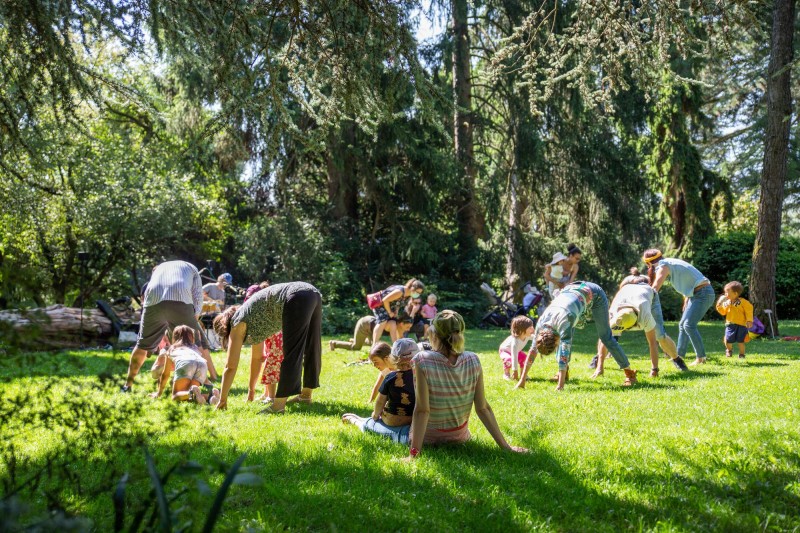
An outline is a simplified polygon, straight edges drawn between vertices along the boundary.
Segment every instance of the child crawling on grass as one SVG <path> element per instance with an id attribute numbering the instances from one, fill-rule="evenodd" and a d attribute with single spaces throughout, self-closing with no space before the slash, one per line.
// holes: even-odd
<path id="1" fill-rule="evenodd" d="M 510 334 L 499 347 L 499 354 L 503 363 L 504 375 L 504 379 L 518 381 L 520 368 L 525 366 L 527 355 L 524 349 L 528 342 L 531 341 L 534 333 L 534 323 L 528 316 L 517 316 L 511 321 L 510 330 Z"/>
<path id="2" fill-rule="evenodd" d="M 215 405 L 219 400 L 219 390 L 215 388 L 210 395 L 203 394 L 201 386 L 206 380 L 208 370 L 206 362 L 195 343 L 194 331 L 191 327 L 183 325 L 175 328 L 173 332 L 173 344 L 168 348 L 167 355 L 170 361 L 164 365 L 159 382 L 158 391 L 149 395 L 154 398 L 159 398 L 165 389 L 173 366 L 175 371 L 171 398 L 175 401 L 191 401 L 202 405 L 208 403 Z"/>

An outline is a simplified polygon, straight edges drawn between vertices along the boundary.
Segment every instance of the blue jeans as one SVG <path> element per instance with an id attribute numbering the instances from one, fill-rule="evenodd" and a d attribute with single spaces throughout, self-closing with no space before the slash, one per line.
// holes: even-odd
<path id="1" fill-rule="evenodd" d="M 375 433 L 390 439 L 394 442 L 401 444 L 410 444 L 410 439 L 409 437 L 411 425 L 397 426 L 387 426 L 382 420 L 376 421 L 369 417 L 360 420 L 356 425 L 364 432 L 368 432 Z"/>
<path id="2" fill-rule="evenodd" d="M 593 283 L 585 283 L 592 290 L 592 315 L 598 337 L 608 350 L 621 369 L 629 368 L 630 364 L 628 358 L 617 341 L 613 336 L 609 321 L 609 304 L 606 294 L 600 286 Z"/>
<path id="3" fill-rule="evenodd" d="M 651 307 L 651 313 L 656 323 L 655 331 L 657 340 L 660 340 L 666 337 L 666 333 L 664 324 L 662 308 L 660 302 L 659 294 L 655 291 Z"/>
<path id="4" fill-rule="evenodd" d="M 689 298 L 680 321 L 678 325 L 679 331 L 677 342 L 677 355 L 683 358 L 686 354 L 689 340 L 694 348 L 697 358 L 705 359 L 706 355 L 702 338 L 700 334 L 697 326 L 708 310 L 714 304 L 715 296 L 713 288 L 709 285 L 695 292 L 693 296 Z"/>

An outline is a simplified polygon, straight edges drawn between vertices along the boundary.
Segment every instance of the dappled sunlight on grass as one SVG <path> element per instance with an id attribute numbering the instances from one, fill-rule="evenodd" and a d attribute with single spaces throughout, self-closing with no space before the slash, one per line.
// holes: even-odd
<path id="1" fill-rule="evenodd" d="M 109 529 L 114 516 L 108 497 L 86 496 L 110 494 L 122 471 L 130 473 L 128 506 L 147 497 L 151 487 L 141 449 L 147 446 L 160 473 L 189 458 L 210 468 L 197 483 L 218 487 L 224 471 L 212 465 L 231 463 L 243 452 L 263 484 L 234 486 L 229 493 L 218 526 L 223 530 L 239 529 L 244 524 L 256 530 L 311 529 L 363 530 L 369 523 L 378 529 L 601 530 L 638 529 L 719 530 L 789 529 L 800 527 L 800 484 L 798 384 L 800 380 L 800 344 L 775 341 L 751 341 L 746 361 L 725 358 L 718 338 L 722 324 L 703 324 L 710 362 L 685 375 L 661 358 L 661 378 L 647 378 L 650 362 L 642 333 L 625 334 L 622 344 L 640 375 L 641 386 L 620 388 L 623 376 L 610 359 L 604 376 L 593 380 L 587 364 L 595 349 L 590 327 L 578 333 L 567 390 L 557 394 L 548 378 L 556 371 L 554 357 L 536 360 L 526 390 L 512 391 L 513 383 L 503 380 L 497 349 L 505 331 L 468 331 L 467 346 L 478 352 L 484 368 L 487 395 L 508 441 L 532 450 L 524 456 L 501 451 L 474 415 L 470 424 L 473 440 L 461 446 L 425 449 L 414 465 L 402 461 L 408 449 L 340 422 L 344 411 L 367 416 L 373 406 L 367 401 L 378 372 L 369 365 L 346 366 L 362 354 L 325 349 L 322 382 L 312 405 L 290 405 L 284 415 L 260 415 L 261 403 L 245 403 L 247 357 L 242 360 L 227 412 L 145 397 L 153 389 L 146 362 L 133 394 L 119 394 L 116 387 L 128 364 L 126 353 L 97 351 L 27 355 L 23 366 L 17 361 L 0 362 L 4 414 L 34 412 L 37 406 L 15 405 L 16 398 L 30 391 L 33 405 L 49 397 L 55 419 L 43 427 L 6 425 L 1 437 L 14 446 L 17 480 L 34 471 L 54 452 L 78 449 L 78 462 L 70 467 L 81 474 L 81 487 L 58 476 L 44 483 L 70 510 L 90 517 L 99 531 Z M 111 450 L 80 449 L 89 436 L 82 422 L 66 429 L 58 424 L 58 401 L 65 396 L 110 419 L 96 431 L 106 431 Z M 188 508 L 208 508 L 211 496 L 192 488 L 178 500 Z M 46 506 L 41 492 L 28 496 L 35 509 Z M 117 379 L 98 386 L 96 374 L 114 374 Z M 114 412 L 133 414 L 120 422 L 111 421 Z M 0 472 L 7 480 L 10 472 L 6 454 Z M 224 364 L 224 353 L 213 354 L 219 370 Z M 781 326 L 789 334 L 800 329 L 796 324 Z"/>

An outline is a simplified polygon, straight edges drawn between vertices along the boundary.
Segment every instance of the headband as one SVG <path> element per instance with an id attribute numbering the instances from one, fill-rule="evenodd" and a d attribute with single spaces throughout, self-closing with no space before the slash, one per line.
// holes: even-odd
<path id="1" fill-rule="evenodd" d="M 661 251 L 657 251 L 657 252 L 654 256 L 647 258 L 643 257 L 643 261 L 648 264 L 653 262 L 661 258 L 662 257 L 662 253 Z"/>

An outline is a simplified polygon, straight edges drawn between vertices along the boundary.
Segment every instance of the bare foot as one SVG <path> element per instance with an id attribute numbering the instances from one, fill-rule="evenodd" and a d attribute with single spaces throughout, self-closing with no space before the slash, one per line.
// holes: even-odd
<path id="1" fill-rule="evenodd" d="M 603 375 L 604 373 L 604 371 L 600 369 L 598 369 L 592 374 L 591 378 L 594 379 Z"/>
<path id="2" fill-rule="evenodd" d="M 362 417 L 359 417 L 358 415 L 351 413 L 346 413 L 342 415 L 342 422 L 357 425 L 358 421 L 360 421 Z"/>

